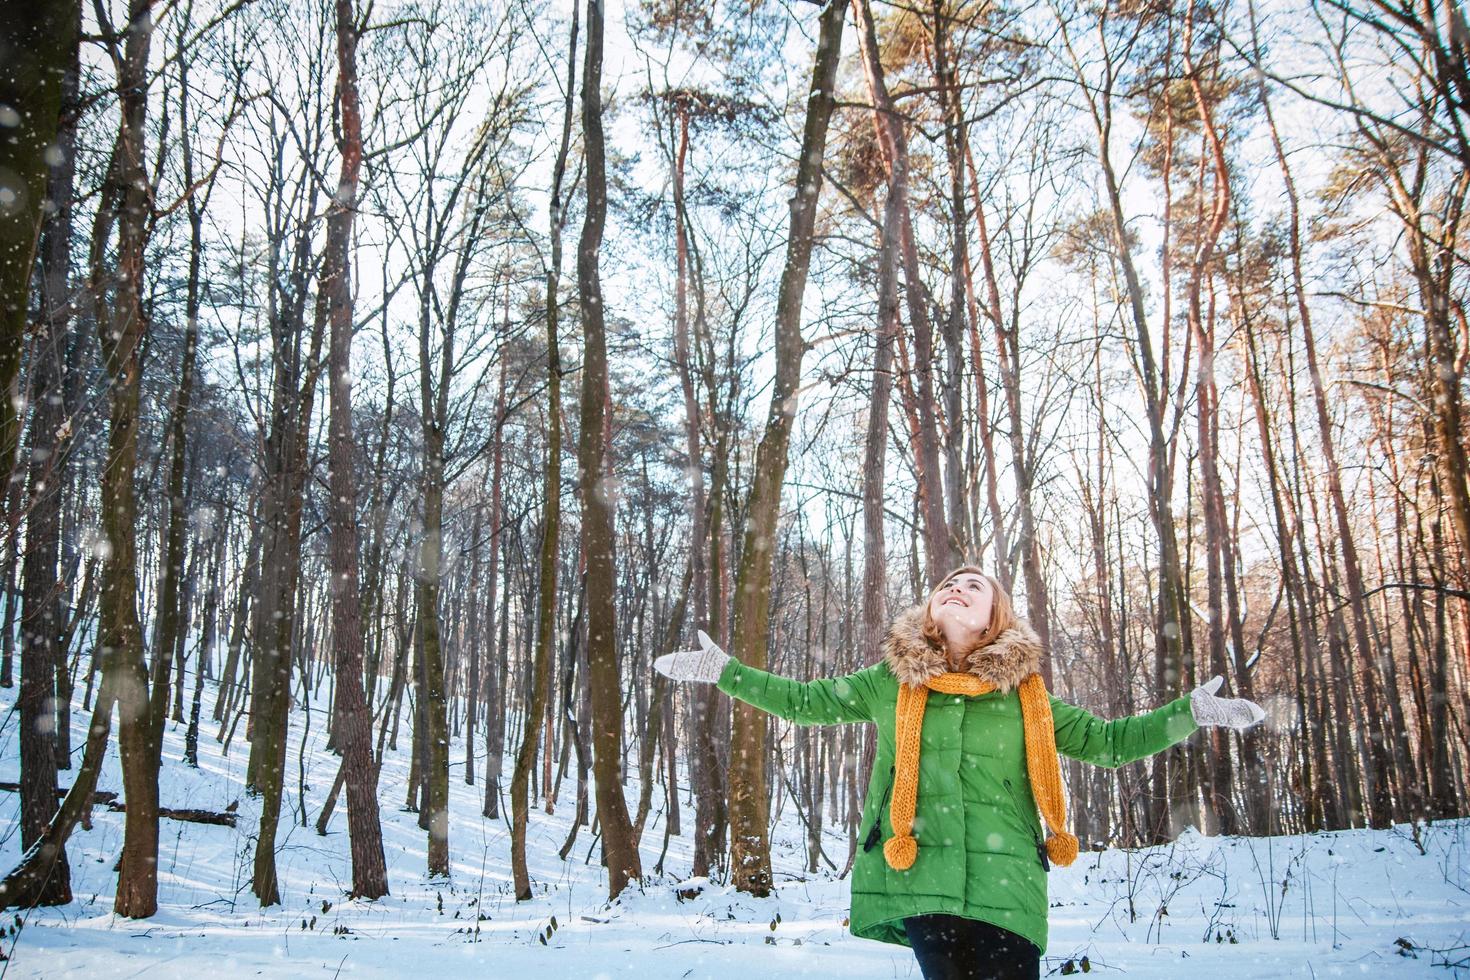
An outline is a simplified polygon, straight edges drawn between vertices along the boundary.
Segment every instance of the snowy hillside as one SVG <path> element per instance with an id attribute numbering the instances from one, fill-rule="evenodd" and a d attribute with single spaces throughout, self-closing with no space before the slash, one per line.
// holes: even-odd
<path id="1" fill-rule="evenodd" d="M 479 817 L 480 786 L 465 786 L 461 760 L 451 778 L 453 880 L 430 882 L 425 877 L 425 835 L 401 805 L 408 768 L 406 741 L 385 760 L 380 794 L 392 896 L 375 903 L 343 900 L 350 876 L 345 816 L 339 808 L 327 838 L 300 824 L 296 787 L 302 713 L 294 713 L 279 866 L 285 905 L 262 912 L 248 887 L 257 804 L 241 792 L 247 749 L 239 739 L 226 759 L 209 732 L 201 737 L 199 772 L 182 766 L 183 726 L 171 726 L 165 746 L 164 806 L 222 809 L 240 800 L 237 829 L 163 820 L 160 847 L 160 912 L 148 922 L 119 919 L 110 912 L 124 816 L 98 808 L 90 832 L 79 828 L 69 847 L 77 902 L 4 920 L 5 977 L 459 976 L 678 977 L 790 976 L 918 977 L 908 950 L 854 938 L 845 931 L 847 881 L 803 874 L 802 826 L 789 805 L 775 834 L 778 895 L 760 901 L 714 886 L 690 901 L 677 898 L 678 877 L 655 879 L 610 907 L 585 828 L 566 864 L 556 857 L 574 810 L 575 782 L 564 785 L 555 817 L 533 809 L 529 857 L 538 898 L 519 905 L 511 898 L 508 825 Z M 1051 872 L 1051 938 L 1042 973 L 1090 972 L 1141 977 L 1470 976 L 1470 819 L 1421 828 L 1331 833 L 1275 839 L 1204 838 L 1190 830 L 1172 846 L 1084 855 L 1073 867 Z M 335 773 L 335 759 L 320 749 L 323 717 L 316 710 L 305 756 L 308 822 L 313 824 Z M 19 855 L 18 795 L 0 793 L 0 860 L 8 869 Z M 18 778 L 13 689 L 0 702 L 7 723 L 0 741 L 0 781 Z M 652 869 L 663 835 L 657 793 L 643 850 L 645 871 Z M 666 866 L 676 874 L 688 873 L 688 836 L 671 840 Z M 121 789 L 114 756 L 98 788 Z M 846 839 L 834 834 L 828 852 L 845 854 Z M 73 745 L 80 745 L 83 716 L 77 711 Z"/>

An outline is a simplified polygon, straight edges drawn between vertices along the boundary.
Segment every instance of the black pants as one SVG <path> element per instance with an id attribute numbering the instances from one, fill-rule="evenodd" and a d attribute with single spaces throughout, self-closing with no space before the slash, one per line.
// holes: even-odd
<path id="1" fill-rule="evenodd" d="M 946 914 L 927 914 L 903 919 L 904 927 L 925 980 L 1037 980 L 1040 975 L 1040 950 L 1030 941 L 1013 932 L 982 921 Z"/>

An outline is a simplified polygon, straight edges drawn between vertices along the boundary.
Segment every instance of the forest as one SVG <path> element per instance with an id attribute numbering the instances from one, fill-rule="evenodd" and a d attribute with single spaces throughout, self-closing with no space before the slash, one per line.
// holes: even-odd
<path id="1" fill-rule="evenodd" d="M 604 903 L 655 881 L 697 879 L 762 899 L 788 874 L 846 876 L 859 852 L 875 735 L 871 726 L 794 727 L 701 684 L 672 684 L 651 663 L 705 632 L 742 663 L 804 681 L 873 665 L 889 622 L 962 563 L 993 573 L 1043 642 L 1046 690 L 1105 719 L 1144 713 L 1217 676 L 1268 714 L 1247 732 L 1216 728 L 1116 772 L 1063 759 L 1068 819 L 1085 852 L 1167 845 L 1190 832 L 1256 838 L 1435 824 L 1470 812 L 1470 424 L 1465 417 L 1470 262 L 1458 233 L 1470 198 L 1470 33 L 1463 5 L 1389 0 L 645 0 L 536 3 L 523 0 L 31 0 L 0 12 L 0 703 L 3 908 L 73 906 L 79 848 L 108 811 L 120 829 L 101 901 L 123 919 L 149 920 L 171 904 L 165 854 L 179 823 L 241 828 L 240 908 L 293 907 L 287 840 L 347 833 L 351 871 L 333 900 L 367 901 L 492 870 L 526 901 L 556 867 L 526 856 L 555 813 L 560 861 L 597 867 Z M 202 763 L 238 769 L 244 793 L 220 804 L 179 793 Z M 418 835 L 413 866 L 385 852 L 384 822 L 406 812 Z M 771 843 L 786 816 L 803 840 L 789 853 Z M 505 830 L 482 855 L 481 826 Z"/>

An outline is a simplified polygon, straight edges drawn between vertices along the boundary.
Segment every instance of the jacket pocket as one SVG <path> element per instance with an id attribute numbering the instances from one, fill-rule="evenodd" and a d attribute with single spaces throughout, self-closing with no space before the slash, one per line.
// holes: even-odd
<path id="1" fill-rule="evenodd" d="M 1018 807 L 1018 813 L 1022 820 L 1038 820 L 1034 805 L 1028 808 L 1024 795 L 1020 794 L 1009 778 L 1003 780 L 1006 789 L 1011 794 Z M 1049 872 L 1050 868 L 1050 862 L 1040 832 L 1033 823 L 1032 833 L 1037 855 L 1043 870 Z"/>
<path id="2" fill-rule="evenodd" d="M 876 813 L 874 822 L 864 841 L 863 846 L 865 852 L 869 851 L 878 844 L 881 839 L 881 828 L 883 813 L 887 807 L 889 798 L 892 790 L 895 776 L 895 766 L 890 766 L 890 779 L 879 807 Z"/>

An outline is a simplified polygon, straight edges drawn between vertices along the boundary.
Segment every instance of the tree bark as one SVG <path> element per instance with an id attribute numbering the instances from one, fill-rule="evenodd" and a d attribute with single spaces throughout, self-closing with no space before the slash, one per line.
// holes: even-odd
<path id="1" fill-rule="evenodd" d="M 994 433 L 990 423 L 989 396 L 979 334 L 979 310 L 974 288 L 972 271 L 967 263 L 965 271 L 973 368 L 975 372 L 979 435 L 985 476 L 987 506 L 990 512 L 995 556 L 994 567 L 1003 587 L 1009 592 L 1013 590 L 1010 545 L 998 491 L 998 469 L 994 447 Z M 986 289 L 985 311 L 997 331 L 1003 322 L 1003 312 L 977 170 L 967 136 L 962 146 L 970 181 L 982 268 Z"/>
<path id="2" fill-rule="evenodd" d="M 552 655 L 554 649 L 560 507 L 561 453 L 561 369 L 558 326 L 563 216 L 562 194 L 572 126 L 579 8 L 575 3 L 569 35 L 568 74 L 564 97 L 562 133 L 554 168 L 549 209 L 551 260 L 547 273 L 546 316 L 548 401 L 547 414 L 547 457 L 543 497 L 543 525 L 540 545 L 537 608 L 536 646 L 529 699 L 524 702 L 522 735 L 511 784 L 511 857 L 515 895 L 518 902 L 532 899 L 526 856 L 526 839 L 529 817 L 528 786 L 547 703 Z"/>
<path id="3" fill-rule="evenodd" d="M 148 677 L 137 609 L 137 579 L 135 478 L 141 380 L 140 347 L 148 330 L 140 298 L 150 187 L 144 166 L 147 100 L 146 72 L 152 33 L 152 0 L 132 0 L 118 80 L 122 106 L 121 124 L 96 224 L 93 273 L 99 338 L 111 389 L 111 417 L 107 460 L 101 483 L 102 519 L 109 550 L 103 569 L 97 638 L 119 711 L 119 743 L 125 795 L 129 803 L 114 909 L 128 918 L 149 918 L 157 909 L 158 774 L 149 721 Z M 110 308 L 101 267 L 105 237 L 115 222 L 118 237 Z"/>
<path id="4" fill-rule="evenodd" d="M 953 21 L 940 0 L 931 0 L 933 57 L 939 100 L 944 120 L 944 140 L 949 174 L 949 202 L 952 216 L 950 282 L 950 304 L 940 325 L 946 353 L 946 382 L 943 387 L 945 473 L 944 490 L 948 506 L 948 528 L 952 544 L 952 556 L 956 563 L 971 560 L 964 486 L 965 469 L 962 460 L 962 446 L 966 428 L 962 408 L 963 348 L 966 324 L 967 279 L 969 270 L 968 219 L 966 212 L 964 147 L 969 143 L 957 67 L 950 55 L 950 32 Z M 981 420 L 982 429 L 989 420 Z"/>
<path id="5" fill-rule="evenodd" d="M 6 70 L 0 73 L 0 103 L 10 107 L 19 117 L 15 125 L 7 124 L 7 138 L 0 142 L 0 169 L 20 182 L 13 188 L 17 205 L 0 209 L 0 392 L 8 395 L 0 400 L 0 488 L 10 488 L 20 430 L 19 412 L 8 396 L 18 376 L 25 333 L 34 260 L 47 197 L 48 149 L 55 144 L 63 103 L 64 83 L 76 60 L 80 4 L 71 0 L 37 0 L 6 5 L 0 16 L 0 38 L 4 38 Z"/>
<path id="6" fill-rule="evenodd" d="M 914 396 L 915 435 L 914 459 L 920 507 L 923 516 L 926 578 L 933 584 L 958 563 L 959 551 L 950 533 L 945 512 L 944 487 L 940 462 L 933 377 L 933 329 L 927 310 L 927 292 L 920 273 L 908 199 L 909 153 L 902 117 L 888 92 L 871 12 L 866 0 L 852 0 L 867 86 L 873 103 L 875 124 L 889 178 L 888 195 L 896 200 L 898 220 L 898 249 L 906 286 L 904 293 L 914 338 L 914 371 L 919 381 Z"/>
<path id="7" fill-rule="evenodd" d="M 1214 375 L 1215 340 L 1212 320 L 1207 323 L 1202 302 L 1203 281 L 1231 208 L 1230 178 L 1222 140 L 1213 120 L 1213 105 L 1206 96 L 1193 55 L 1194 9 L 1186 10 L 1182 60 L 1203 132 L 1200 170 L 1210 169 L 1213 177 L 1209 215 L 1198 237 L 1186 281 L 1186 316 L 1197 348 L 1196 383 L 1196 407 L 1202 507 L 1204 517 L 1208 620 L 1206 624 L 1211 673 L 1226 674 L 1225 639 L 1224 572 L 1221 555 L 1227 551 L 1224 497 L 1218 463 L 1217 391 Z M 1218 728 L 1209 733 L 1210 758 L 1205 764 L 1203 781 L 1207 810 L 1219 823 L 1219 832 L 1231 835 L 1239 832 L 1233 798 L 1233 773 L 1228 733 Z M 1203 212 L 1204 198 L 1201 192 L 1199 207 Z"/>
<path id="8" fill-rule="evenodd" d="M 863 649 L 869 657 L 879 650 L 888 625 L 886 547 L 884 527 L 884 493 L 890 405 L 893 381 L 894 343 L 901 326 L 897 278 L 900 231 L 904 203 L 902 183 L 907 169 L 890 165 L 879 243 L 877 270 L 877 315 L 874 359 L 864 446 L 863 501 L 864 553 L 863 584 Z M 885 124 L 882 115 L 875 111 L 874 121 L 881 142 Z"/>
<path id="9" fill-rule="evenodd" d="M 588 680 L 591 688 L 592 737 L 597 811 L 602 830 L 604 860 L 609 874 L 609 901 L 641 877 L 641 862 L 622 789 L 621 774 L 622 744 L 621 683 L 616 653 L 616 593 L 615 516 L 618 493 L 609 469 L 609 394 L 603 300 L 599 260 L 607 203 L 601 90 L 603 19 L 601 0 L 587 0 L 587 39 L 582 96 L 587 205 L 577 254 L 578 282 L 583 322 L 584 348 L 579 443 L 579 487 L 583 512 L 583 545 L 587 569 L 586 579 Z"/>
<path id="10" fill-rule="evenodd" d="M 352 896 L 377 900 L 389 893 L 377 798 L 377 775 L 372 756 L 371 712 L 363 690 L 363 631 L 359 575 L 356 477 L 353 459 L 351 353 L 353 329 L 353 303 L 351 278 L 351 241 L 363 154 L 361 114 L 358 95 L 356 54 L 359 32 L 353 0 L 335 0 L 335 17 L 340 125 L 337 144 L 341 159 L 338 193 L 328 210 L 322 289 L 328 293 L 330 330 L 329 503 L 333 656 L 336 677 L 334 739 L 342 751 L 352 862 Z"/>
<path id="11" fill-rule="evenodd" d="M 186 207 L 190 231 L 185 307 L 185 333 L 178 387 L 169 423 L 171 446 L 167 486 L 167 521 L 150 678 L 150 721 L 155 755 L 161 764 L 162 742 L 166 719 L 170 674 L 176 650 L 182 638 L 180 584 L 184 574 L 184 536 L 189 503 L 185 495 L 188 420 L 193 389 L 199 336 L 200 282 L 201 275 L 203 206 L 200 200 L 203 187 L 187 191 Z M 184 49 L 186 35 L 180 30 L 178 58 L 179 74 L 179 108 L 184 135 L 180 142 L 185 187 L 195 188 L 189 109 L 189 53 Z"/>
<path id="12" fill-rule="evenodd" d="M 846 7 L 842 0 L 830 0 L 822 14 L 790 216 L 786 258 L 777 299 L 775 335 L 775 371 L 771 401 L 754 463 L 743 545 L 734 588 L 733 655 L 752 667 L 765 668 L 773 549 L 805 343 L 801 336 L 801 306 L 809 268 L 828 126 L 834 104 L 833 95 Z M 737 701 L 732 725 L 729 800 L 732 880 L 738 890 L 757 896 L 769 895 L 772 885 L 767 820 L 765 717 L 759 710 Z"/>
<path id="13" fill-rule="evenodd" d="M 253 866 L 252 889 L 264 908 L 281 902 L 274 855 L 283 792 L 294 648 L 297 631 L 302 525 L 312 415 L 327 315 L 326 294 L 319 292 L 316 316 L 310 331 L 308 349 L 301 350 L 306 337 L 301 306 L 286 306 L 276 311 L 273 330 L 272 415 L 264 462 L 265 477 L 261 495 L 262 546 L 258 593 L 255 602 L 251 750 L 247 771 L 247 787 L 261 794 L 262 808 Z M 308 242 L 298 239 L 291 274 L 295 286 L 304 290 L 309 265 Z"/>
<path id="14" fill-rule="evenodd" d="M 1063 23 L 1063 36 L 1078 73 L 1079 89 L 1085 97 L 1094 127 L 1116 258 L 1125 278 L 1126 296 L 1136 344 L 1135 356 L 1141 377 L 1148 434 L 1148 505 L 1158 540 L 1158 597 L 1154 632 L 1156 689 L 1161 698 L 1180 693 L 1195 671 L 1188 601 L 1175 526 L 1169 432 L 1164 424 L 1169 392 L 1167 359 L 1161 364 L 1156 356 L 1145 310 L 1144 291 L 1133 258 L 1119 178 L 1112 162 L 1113 94 L 1118 68 L 1112 51 L 1105 51 L 1104 82 L 1096 87 L 1082 75 L 1082 68 Z M 1185 749 L 1177 746 L 1153 757 L 1154 781 L 1151 840 L 1156 843 L 1165 842 L 1183 826 L 1195 789 Z M 1163 328 L 1166 336 L 1170 325 L 1165 317 Z"/>
<path id="15" fill-rule="evenodd" d="M 26 547 L 23 560 L 20 628 L 21 672 L 18 695 L 21 815 L 21 845 L 24 852 L 40 842 L 57 810 L 57 768 L 67 748 L 59 743 L 66 715 L 58 710 L 63 692 L 58 681 L 68 677 L 62 633 L 65 627 L 58 570 L 61 546 L 62 491 L 67 481 L 71 439 L 63 393 L 69 381 L 66 374 L 74 321 L 70 306 L 70 256 L 78 79 L 77 10 L 63 26 L 61 44 L 70 46 L 70 63 L 61 81 L 62 116 L 57 131 L 57 145 L 63 153 L 46 180 L 46 198 L 53 206 L 42 227 L 41 317 L 29 381 L 34 411 L 30 427 L 26 520 Z M 70 867 L 63 846 L 47 857 L 55 863 L 41 880 L 34 905 L 61 905 L 71 902 Z M 3 220 L 8 226 L 16 219 L 8 214 Z M 53 7 L 64 12 L 66 3 Z"/>

